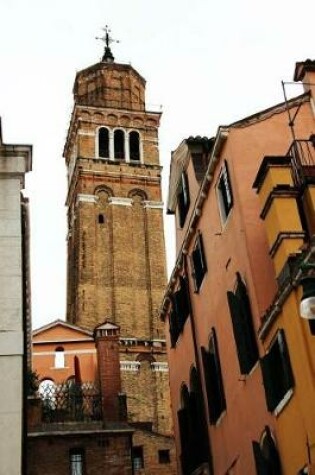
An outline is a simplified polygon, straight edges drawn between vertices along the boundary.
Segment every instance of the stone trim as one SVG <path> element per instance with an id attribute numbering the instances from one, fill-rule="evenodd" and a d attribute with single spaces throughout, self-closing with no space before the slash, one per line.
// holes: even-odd
<path id="1" fill-rule="evenodd" d="M 81 132 L 79 129 L 78 134 L 78 135 L 87 136 L 93 136 L 95 135 L 94 132 L 84 131 L 81 130 Z"/>
<path id="2" fill-rule="evenodd" d="M 168 363 L 166 362 L 152 362 L 151 364 L 151 368 L 153 372 L 168 372 L 169 370 Z"/>
<path id="3" fill-rule="evenodd" d="M 132 206 L 132 201 L 134 201 L 130 198 L 116 197 L 110 197 L 108 201 L 109 201 L 109 204 L 114 205 L 131 206 Z"/>
<path id="4" fill-rule="evenodd" d="M 135 372 L 139 371 L 141 363 L 138 361 L 133 361 L 124 360 L 120 361 L 120 370 L 123 371 L 128 371 Z"/>
<path id="5" fill-rule="evenodd" d="M 151 201 L 145 200 L 144 202 L 143 200 L 144 208 L 160 209 L 163 209 L 164 205 L 165 204 L 161 201 Z"/>
<path id="6" fill-rule="evenodd" d="M 77 197 L 76 204 L 80 203 L 78 202 L 96 203 L 97 203 L 97 197 L 94 195 L 82 194 L 78 194 Z"/>

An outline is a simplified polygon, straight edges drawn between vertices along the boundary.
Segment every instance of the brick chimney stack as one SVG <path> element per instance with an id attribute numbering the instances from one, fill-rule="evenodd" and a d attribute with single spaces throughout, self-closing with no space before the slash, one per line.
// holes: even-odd
<path id="1" fill-rule="evenodd" d="M 119 345 L 120 327 L 106 320 L 104 323 L 96 327 L 94 331 L 94 336 L 96 344 L 98 363 L 99 376 L 102 399 L 102 408 L 104 421 L 120 421 L 119 398 L 119 394 L 121 390 L 120 363 L 119 356 Z"/>

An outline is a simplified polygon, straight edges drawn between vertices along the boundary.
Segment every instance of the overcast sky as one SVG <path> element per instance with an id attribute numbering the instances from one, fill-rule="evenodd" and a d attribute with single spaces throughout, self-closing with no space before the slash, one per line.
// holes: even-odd
<path id="1" fill-rule="evenodd" d="M 26 0 L 0 0 L 0 110 L 4 143 L 28 143 L 33 145 L 33 169 L 26 181 L 27 194 L 31 202 L 31 251 L 33 324 L 35 328 L 57 318 L 65 318 L 66 264 L 66 214 L 64 204 L 66 193 L 66 173 L 62 152 L 72 107 L 72 87 L 76 72 L 99 61 L 102 54 L 102 44 L 94 38 L 102 34 L 101 28 L 106 24 L 111 25 L 112 35 L 121 41 L 112 48 L 117 62 L 131 63 L 147 81 L 147 106 L 164 105 L 160 134 L 160 148 L 164 187 L 167 190 L 170 153 L 182 139 L 190 135 L 214 136 L 218 127 L 284 100 L 280 80 L 291 81 L 295 62 L 314 57 L 314 0 L 302 0 L 298 2 L 290 0 L 227 0 L 220 2 L 208 0 Z M 173 260 L 171 238 L 174 228 L 171 217 L 166 222 L 170 270 Z M 299 86 L 287 86 L 288 96 L 298 95 L 301 91 Z"/>

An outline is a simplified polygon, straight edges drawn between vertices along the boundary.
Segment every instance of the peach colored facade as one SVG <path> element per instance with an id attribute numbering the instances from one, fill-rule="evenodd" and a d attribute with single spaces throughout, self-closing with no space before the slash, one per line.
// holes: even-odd
<path id="1" fill-rule="evenodd" d="M 81 377 L 82 381 L 87 381 L 94 382 L 97 378 L 97 357 L 93 333 L 62 321 L 58 320 L 33 332 L 33 349 L 32 353 L 33 365 L 33 370 L 37 372 L 40 380 L 50 379 L 57 384 L 64 382 L 75 375 L 74 359 L 76 355 L 79 360 Z M 63 348 L 64 358 L 64 364 L 60 365 L 56 364 L 56 350 Z"/>
<path id="2" fill-rule="evenodd" d="M 177 260 L 161 308 L 161 316 L 165 320 L 169 356 L 171 395 L 179 466 L 183 475 L 202 473 L 237 475 L 314 473 L 303 471 L 315 458 L 314 419 L 307 423 L 307 415 L 312 413 L 307 401 L 314 400 L 314 336 L 307 335 L 306 341 L 294 342 L 294 336 L 302 332 L 284 316 L 273 327 L 268 335 L 261 335 L 265 319 L 280 290 L 279 274 L 289 254 L 303 247 L 302 229 L 292 225 L 292 204 L 282 199 L 280 208 L 274 212 L 267 225 L 261 217 L 261 197 L 256 194 L 253 185 L 264 157 L 287 157 L 292 141 L 291 129 L 288 125 L 288 110 L 292 117 L 296 115 L 294 130 L 296 140 L 302 139 L 307 141 L 314 132 L 313 98 L 306 93 L 293 99 L 219 129 L 215 138 L 208 140 L 198 137 L 184 140 L 172 155 L 168 204 L 169 212 L 176 214 Z M 278 402 L 272 409 L 266 399 L 267 391 L 266 361 L 274 352 L 272 348 L 276 349 L 281 357 L 289 352 L 295 388 L 281 393 Z M 273 258 L 272 242 L 278 237 L 277 218 L 280 219 L 280 233 L 291 232 L 286 249 L 286 256 L 278 267 Z M 302 324 L 296 310 L 299 293 L 293 298 L 295 303 L 286 301 L 285 305 L 290 307 L 300 328 Z M 306 433 L 309 440 L 310 457 L 305 449 Z M 302 376 L 301 360 L 308 370 Z M 270 182 L 265 188 L 266 198 L 270 190 Z M 195 434 L 198 426 L 202 435 L 198 438 Z M 299 449 L 293 448 L 297 437 Z M 306 391 L 304 399 L 298 397 Z M 279 381 L 284 376 L 280 370 Z M 277 337 L 281 343 L 276 347 Z"/>

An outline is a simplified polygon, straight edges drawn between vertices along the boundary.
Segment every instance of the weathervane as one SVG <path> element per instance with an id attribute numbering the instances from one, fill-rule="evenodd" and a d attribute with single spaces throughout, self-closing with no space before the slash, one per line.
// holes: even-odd
<path id="1" fill-rule="evenodd" d="M 114 57 L 111 51 L 110 46 L 111 43 L 119 43 L 119 40 L 117 40 L 113 39 L 110 35 L 111 31 L 107 25 L 104 26 L 106 27 L 101 29 L 105 32 L 104 36 L 100 37 L 96 37 L 96 39 L 103 41 L 105 45 L 104 53 L 102 59 L 102 61 L 106 62 L 111 63 L 114 61 Z"/>

